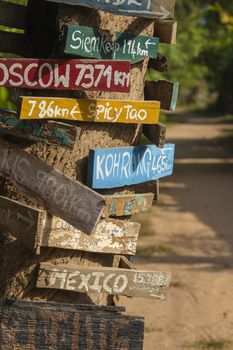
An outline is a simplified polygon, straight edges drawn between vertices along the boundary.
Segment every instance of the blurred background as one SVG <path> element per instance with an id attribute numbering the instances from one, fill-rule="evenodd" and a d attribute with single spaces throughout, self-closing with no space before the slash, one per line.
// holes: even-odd
<path id="1" fill-rule="evenodd" d="M 178 24 L 177 45 L 161 44 L 159 51 L 168 58 L 169 70 L 166 74 L 151 70 L 147 74 L 148 80 L 166 79 L 180 82 L 180 92 L 176 113 L 161 113 L 161 121 L 167 125 L 167 142 L 174 142 L 176 146 L 176 158 L 173 176 L 160 180 L 160 198 L 149 213 L 133 218 L 134 221 L 141 221 L 142 225 L 137 255 L 133 261 L 137 269 L 171 271 L 173 276 L 167 301 L 121 298 L 120 303 L 126 306 L 129 313 L 145 316 L 146 320 L 145 335 L 145 350 L 216 349 L 233 349 L 233 262 L 232 258 L 233 246 L 233 124 L 233 0 L 177 0 L 175 13 Z M 7 89 L 0 87 L 0 108 L 14 109 Z M 15 2 L 25 3 L 24 0 Z"/>

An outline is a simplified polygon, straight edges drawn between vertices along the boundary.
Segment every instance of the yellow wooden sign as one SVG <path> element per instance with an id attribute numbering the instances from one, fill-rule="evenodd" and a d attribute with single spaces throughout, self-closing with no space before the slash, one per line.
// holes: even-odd
<path id="1" fill-rule="evenodd" d="M 160 109 L 160 102 L 156 101 L 138 101 L 116 100 L 104 100 L 82 99 L 62 98 L 40 97 L 22 97 L 22 102 L 20 115 L 20 119 L 58 119 L 75 121 L 92 122 L 126 123 L 141 124 L 155 124 L 158 122 Z"/>

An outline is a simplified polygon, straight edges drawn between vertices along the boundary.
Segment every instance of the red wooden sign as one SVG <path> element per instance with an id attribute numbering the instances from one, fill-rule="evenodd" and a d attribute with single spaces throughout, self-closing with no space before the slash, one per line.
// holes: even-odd
<path id="1" fill-rule="evenodd" d="M 92 90 L 124 92 L 129 92 L 130 86 L 130 63 L 126 61 L 96 60 L 55 60 L 33 59 L 0 59 L 0 86 L 35 89 L 51 89 L 74 90 Z"/>

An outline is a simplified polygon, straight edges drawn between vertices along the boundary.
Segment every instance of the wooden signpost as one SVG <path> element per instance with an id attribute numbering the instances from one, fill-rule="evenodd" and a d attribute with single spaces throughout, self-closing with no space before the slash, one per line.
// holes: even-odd
<path id="1" fill-rule="evenodd" d="M 118 349 L 133 350 L 143 350 L 144 326 L 144 319 L 136 316 L 128 316 L 121 314 L 126 309 L 119 307 L 111 307 L 91 305 L 84 305 L 40 302 L 8 301 L 0 301 L 0 308 L 1 321 L 0 328 L 0 344 L 2 350 L 11 349 L 18 349 L 43 350 L 41 349 L 72 350 L 82 349 L 89 350 L 95 349 L 102 350 Z"/>
<path id="2" fill-rule="evenodd" d="M 136 254 L 137 241 L 140 228 L 140 224 L 134 222 L 117 220 L 115 219 L 99 221 L 92 235 L 90 236 L 72 226 L 65 221 L 46 212 L 46 211 L 33 208 L 19 203 L 13 200 L 0 196 L 0 228 L 1 232 L 9 233 L 21 241 L 24 245 L 40 254 L 40 248 L 43 247 L 77 250 L 99 253 L 132 255 Z"/>
<path id="3" fill-rule="evenodd" d="M 0 59 L 0 86 L 35 89 L 51 89 L 74 90 L 97 90 L 106 91 L 129 92 L 130 86 L 130 65 L 128 61 L 88 60 L 55 60 L 33 59 Z"/>
<path id="4" fill-rule="evenodd" d="M 73 267 L 66 265 L 64 266 L 60 265 L 58 266 L 41 262 L 37 283 L 37 288 L 43 288 L 67 290 L 75 292 L 88 293 L 97 292 L 112 295 L 121 295 L 138 297 L 151 298 L 165 299 L 168 291 L 171 275 L 169 272 L 157 272 L 134 270 L 112 268 L 98 267 L 100 268 Z"/>
<path id="5" fill-rule="evenodd" d="M 75 55 L 91 58 L 92 57 L 98 59 L 128 60 L 133 64 L 141 61 L 148 57 L 156 58 L 159 44 L 159 39 L 157 38 L 146 36 L 136 36 L 133 34 L 116 32 L 113 40 L 109 32 L 100 30 L 92 27 L 68 25 L 66 26 L 65 45 L 64 53 Z"/>
<path id="6" fill-rule="evenodd" d="M 141 123 L 146 124 L 156 124 L 158 121 L 160 109 L 160 102 L 156 101 L 145 102 L 141 101 L 111 100 L 101 100 L 81 99 L 41 97 L 23 97 L 20 115 L 20 119 L 30 120 L 31 119 L 57 119 L 88 122 L 99 122 L 137 124 Z"/>
<path id="7" fill-rule="evenodd" d="M 144 92 L 146 101 L 147 100 L 157 100 L 161 102 L 161 109 L 167 110 L 170 111 L 175 111 L 178 97 L 179 89 L 179 84 L 180 83 L 176 82 L 175 83 L 161 80 L 156 82 L 152 81 L 146 81 L 145 83 L 145 87 Z"/>
<path id="8" fill-rule="evenodd" d="M 158 147 L 163 148 L 165 144 L 166 140 L 166 127 L 164 124 L 160 123 L 157 124 L 148 126 L 149 125 L 143 125 L 143 132 L 144 136 L 146 136 L 148 140 Z"/>
<path id="9" fill-rule="evenodd" d="M 172 174 L 173 170 L 174 154 L 175 145 L 171 144 L 166 144 L 163 150 L 153 145 L 137 147 L 106 148 L 100 149 L 94 149 L 90 150 L 88 176 L 88 183 L 91 188 L 100 189 L 113 188 L 136 184 L 158 179 Z"/>
<path id="10" fill-rule="evenodd" d="M 15 185 L 42 204 L 42 206 L 54 215 L 58 216 L 77 228 L 89 234 L 93 231 L 96 224 L 101 216 L 104 205 L 104 198 L 79 182 L 72 180 L 57 171 L 37 158 L 6 142 L 0 141 L 0 176 L 7 178 Z"/>
<path id="11" fill-rule="evenodd" d="M 55 146 L 59 146 L 70 149 L 74 147 L 75 142 L 79 139 L 81 131 L 80 127 L 59 122 L 49 121 L 22 121 L 17 118 L 17 113 L 13 111 L 3 110 L 0 109 L 0 135 L 10 135 L 15 138 L 25 139 L 30 141 L 43 143 Z"/>
<path id="12" fill-rule="evenodd" d="M 173 17 L 175 0 L 64 0 L 28 1 L 28 7 L 0 0 L 0 26 L 21 29 L 17 32 L 0 31 L 0 52 L 14 54 L 13 58 L 0 59 L 0 85 L 15 91 L 17 112 L 0 110 L 0 176 L 2 180 L 2 193 L 11 198 L 0 196 L 0 232 L 7 240 L 1 243 L 1 255 L 6 267 L 10 258 L 15 255 L 19 262 L 0 274 L 3 285 L 0 291 L 2 298 L 18 298 L 26 295 L 28 300 L 46 299 L 51 300 L 65 300 L 69 293 L 74 303 L 83 302 L 112 304 L 114 295 L 160 299 L 166 298 L 171 277 L 169 272 L 138 270 L 130 262 L 130 257 L 136 254 L 140 223 L 129 221 L 131 215 L 148 211 L 158 196 L 158 179 L 173 174 L 174 144 L 165 144 L 166 127 L 158 123 L 160 109 L 175 110 L 179 84 L 163 81 L 147 84 L 145 90 L 146 101 L 142 101 L 146 64 L 134 66 L 131 73 L 130 66 L 149 58 L 149 66 L 160 71 L 167 71 L 167 58 L 157 52 L 159 43 L 175 43 L 177 25 L 175 21 L 163 19 Z M 0 306 L 0 349 L 33 349 L 108 350 L 112 349 L 143 350 L 143 319 L 136 317 L 123 316 L 119 307 L 112 308 L 105 306 L 1 301 Z M 116 194 L 112 191 L 105 191 L 104 197 L 91 189 L 108 189 L 134 185 L 124 190 L 127 194 Z M 136 143 L 142 131 L 153 145 L 134 147 L 127 147 Z M 154 18 L 155 34 L 149 22 L 123 16 Z M 35 206 L 41 205 L 43 210 L 19 203 L 20 199 Z M 43 90 L 26 93 L 21 97 L 19 89 Z M 155 194 L 142 192 L 153 191 L 149 185 L 156 186 Z M 79 145 L 80 129 L 76 125 L 82 125 L 82 137 Z M 120 100 L 122 93 L 128 93 L 126 100 Z M 62 168 L 71 178 L 56 170 Z M 30 259 L 24 259 L 26 247 L 29 255 Z M 87 181 L 89 187 L 75 180 Z M 100 10 L 119 15 L 117 18 Z M 33 141 L 49 145 L 33 145 Z M 56 149 L 63 146 L 72 150 Z M 36 57 L 22 59 L 16 56 Z M 58 121 L 69 121 L 73 123 L 65 124 Z M 56 60 L 56 52 L 62 58 Z"/>
<path id="13" fill-rule="evenodd" d="M 149 210 L 153 203 L 154 197 L 154 193 L 147 193 L 143 194 L 120 195 L 113 195 L 105 196 L 105 205 L 104 210 L 101 217 L 107 218 L 113 216 L 126 216 L 136 214 L 143 213 Z"/>
<path id="14" fill-rule="evenodd" d="M 46 0 L 49 1 L 59 3 L 84 6 L 99 10 L 109 12 L 120 15 L 140 17 L 145 17 L 162 19 L 170 17 L 173 17 L 174 12 L 175 0 L 146 0 L 142 1 L 130 0 Z"/>

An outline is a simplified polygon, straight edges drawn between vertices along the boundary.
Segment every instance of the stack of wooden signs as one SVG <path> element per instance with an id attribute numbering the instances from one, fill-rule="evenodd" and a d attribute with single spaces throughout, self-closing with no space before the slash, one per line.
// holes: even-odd
<path id="1" fill-rule="evenodd" d="M 20 29 L 18 32 L 0 31 L 0 52 L 17 54 L 10 58 L 0 58 L 0 86 L 7 87 L 16 92 L 17 111 L 0 110 L 0 175 L 3 179 L 0 199 L 1 233 L 12 235 L 31 255 L 26 264 L 21 260 L 16 270 L 4 283 L 9 283 L 24 270 L 30 282 L 26 283 L 22 277 L 17 279 L 18 293 L 0 294 L 17 301 L 3 300 L 0 304 L 0 349 L 102 349 L 143 349 L 144 318 L 123 316 L 124 308 L 118 307 L 77 304 L 73 295 L 111 295 L 165 299 L 169 286 L 170 272 L 136 270 L 127 258 L 136 254 L 140 224 L 130 221 L 130 215 L 148 211 L 158 196 L 158 179 L 173 174 L 174 144 L 165 143 L 166 127 L 159 123 L 160 109 L 175 110 L 179 84 L 166 81 L 145 82 L 145 100 L 110 98 L 114 91 L 117 97 L 128 94 L 136 88 L 135 73 L 149 66 L 161 71 L 167 69 L 166 58 L 158 53 L 159 43 L 173 44 L 176 40 L 176 22 L 171 20 L 174 12 L 174 0 L 147 0 L 143 1 L 121 0 L 30 0 L 28 7 L 39 6 L 43 9 L 56 9 L 54 20 L 60 23 L 63 11 L 70 14 L 63 18 L 62 37 L 54 52 L 59 52 L 58 58 L 27 58 L 28 42 L 27 22 L 30 18 L 27 7 L 0 0 L 0 25 Z M 122 28 L 122 32 L 106 31 L 111 22 L 104 24 L 104 16 L 111 12 L 111 21 L 127 24 L 127 20 L 131 23 L 129 29 Z M 132 32 L 139 20 L 142 26 L 154 29 L 154 35 L 138 35 Z M 94 16 L 102 23 L 101 28 L 88 26 Z M 52 296 L 60 292 L 69 291 L 59 303 L 50 302 L 60 300 Z M 149 145 L 139 145 L 142 133 L 147 137 Z M 104 263 L 86 264 L 85 261 L 101 262 L 103 254 L 109 259 Z M 125 140 L 124 130 L 131 130 L 132 135 L 138 135 Z M 106 92 L 105 98 L 98 94 L 88 96 L 88 92 Z M 82 262 L 80 251 L 89 253 Z M 85 150 L 78 158 L 80 143 Z M 116 128 L 115 138 L 111 138 L 112 127 Z M 143 78 L 138 84 L 143 93 Z M 81 259 L 73 259 L 77 251 Z M 81 98 L 74 94 L 79 91 Z M 71 164 L 70 173 L 66 168 Z"/>

